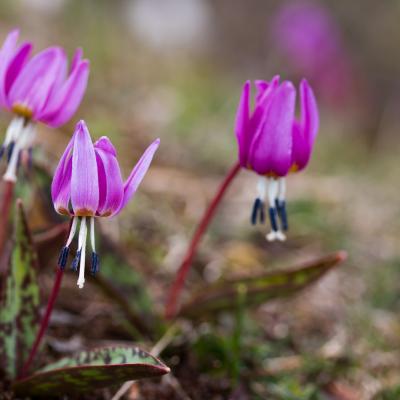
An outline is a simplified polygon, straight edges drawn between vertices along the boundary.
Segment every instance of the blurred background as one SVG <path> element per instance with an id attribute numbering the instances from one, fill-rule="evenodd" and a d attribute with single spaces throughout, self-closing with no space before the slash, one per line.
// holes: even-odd
<path id="1" fill-rule="evenodd" d="M 317 363 L 274 373 L 266 385 L 277 385 L 276 399 L 321 399 L 318 387 L 326 375 L 335 376 L 335 389 L 339 399 L 397 399 L 400 394 L 400 263 L 399 153 L 400 147 L 400 2 L 368 0 L 337 1 L 217 0 L 2 0 L 0 4 L 0 34 L 3 39 L 11 28 L 20 27 L 22 39 L 34 41 L 36 51 L 53 44 L 62 45 L 71 56 L 76 47 L 82 47 L 91 64 L 88 91 L 74 120 L 56 132 L 40 126 L 38 155 L 54 166 L 72 133 L 75 121 L 84 117 L 94 139 L 106 134 L 111 137 L 119 154 L 125 178 L 148 144 L 156 137 L 161 137 L 161 146 L 136 198 L 121 216 L 102 225 L 102 230 L 123 246 L 134 261 L 151 262 L 152 268 L 145 269 L 145 278 L 161 310 L 170 283 L 196 223 L 227 170 L 236 160 L 237 149 L 233 130 L 236 108 L 244 81 L 248 79 L 270 79 L 275 73 L 298 84 L 304 76 L 313 86 L 321 112 L 321 125 L 312 160 L 307 170 L 288 178 L 288 209 L 291 226 L 288 242 L 271 244 L 264 241 L 265 227 L 252 227 L 249 223 L 250 208 L 256 193 L 256 175 L 244 170 L 233 185 L 201 247 L 197 261 L 200 266 L 191 278 L 210 282 L 222 275 L 252 274 L 343 248 L 350 254 L 347 263 L 311 288 L 288 300 L 270 303 L 253 312 L 262 327 L 245 337 L 262 340 L 261 358 L 312 357 L 322 349 L 348 361 L 346 368 Z M 10 116 L 1 112 L 1 126 L 4 132 Z M 214 368 L 211 361 L 205 360 L 205 372 Z M 32 218 L 32 223 L 41 229 L 42 220 Z"/>

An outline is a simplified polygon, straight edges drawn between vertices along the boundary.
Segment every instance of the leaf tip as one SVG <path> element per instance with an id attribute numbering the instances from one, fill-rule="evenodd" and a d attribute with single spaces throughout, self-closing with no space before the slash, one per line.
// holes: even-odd
<path id="1" fill-rule="evenodd" d="M 348 258 L 348 254 L 345 250 L 341 250 L 336 253 L 336 258 L 335 256 L 337 263 L 339 263 L 343 262 Z"/>

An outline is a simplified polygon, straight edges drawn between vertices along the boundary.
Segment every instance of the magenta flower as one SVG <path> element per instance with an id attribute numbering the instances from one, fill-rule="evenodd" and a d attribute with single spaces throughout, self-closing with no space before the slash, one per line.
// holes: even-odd
<path id="1" fill-rule="evenodd" d="M 267 240 L 285 240 L 285 236 L 278 226 L 277 216 L 280 220 L 284 232 L 288 229 L 286 210 L 286 185 L 285 178 L 288 173 L 302 170 L 306 167 L 309 161 L 319 126 L 319 119 L 317 105 L 312 89 L 304 79 L 300 84 L 300 120 L 295 119 L 295 103 L 296 91 L 292 83 L 287 80 L 279 84 L 279 77 L 275 76 L 270 82 L 262 81 L 255 81 L 256 91 L 254 110 L 250 113 L 250 81 L 245 82 L 237 113 L 235 130 L 238 143 L 239 155 L 239 160 L 242 167 L 253 170 L 261 176 L 258 185 L 258 196 L 255 201 L 251 218 L 253 225 L 259 219 L 264 222 L 264 215 L 265 199 L 268 193 L 269 209 L 269 216 L 272 230 L 267 236 Z"/>
<path id="2" fill-rule="evenodd" d="M 275 44 L 280 53 L 284 55 L 292 69 L 300 75 L 312 77 L 313 83 L 328 100 L 343 100 L 349 93 L 349 88 L 353 79 L 351 68 L 351 60 L 345 48 L 341 35 L 340 28 L 327 8 L 318 2 L 307 0 L 283 3 L 274 17 L 271 26 Z"/>
<path id="3" fill-rule="evenodd" d="M 59 265 L 62 269 L 66 266 L 70 245 L 75 235 L 79 219 L 80 225 L 78 243 L 78 251 L 72 263 L 72 269 L 76 271 L 79 264 L 79 278 L 77 284 L 81 289 L 84 284 L 85 258 L 88 225 L 90 220 L 90 230 L 92 253 L 92 260 L 91 271 L 94 275 L 99 269 L 99 259 L 95 250 L 94 219 L 98 217 L 108 217 L 117 215 L 126 205 L 133 196 L 146 173 L 152 160 L 153 156 L 159 145 L 160 139 L 156 140 L 149 146 L 133 169 L 127 180 L 123 182 L 115 148 L 107 137 L 102 137 L 93 145 L 88 129 L 84 121 L 80 121 L 77 125 L 73 136 L 60 160 L 53 179 L 51 192 L 55 210 L 59 213 L 73 217 L 70 233 L 66 245 L 61 252 L 59 260 Z"/>
<path id="4" fill-rule="evenodd" d="M 59 47 L 49 47 L 29 59 L 32 47 L 32 43 L 22 43 L 19 47 L 17 44 L 19 33 L 17 29 L 9 33 L 0 51 L 0 106 L 14 113 L 14 117 L 7 130 L 5 140 L 0 149 L 0 157 L 7 151 L 9 165 L 3 179 L 10 181 L 16 181 L 16 175 L 19 158 L 22 152 L 31 149 L 35 134 L 35 123 L 39 121 L 51 127 L 57 127 L 67 122 L 75 112 L 81 101 L 86 88 L 89 71 L 89 61 L 82 59 L 82 49 L 77 49 L 69 69 L 66 55 L 63 49 Z"/>

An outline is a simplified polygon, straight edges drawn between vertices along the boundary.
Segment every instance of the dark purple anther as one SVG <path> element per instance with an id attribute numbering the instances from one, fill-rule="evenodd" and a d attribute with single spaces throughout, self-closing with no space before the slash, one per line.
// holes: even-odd
<path id="1" fill-rule="evenodd" d="M 79 250 L 76 254 L 76 255 L 71 265 L 71 270 L 72 270 L 76 272 L 78 269 L 79 264 L 81 256 L 81 250 Z"/>
<path id="2" fill-rule="evenodd" d="M 59 267 L 63 270 L 65 267 L 67 262 L 69 251 L 69 247 L 65 246 L 64 246 L 61 251 L 59 256 L 58 263 Z"/>
<path id="3" fill-rule="evenodd" d="M 269 215 L 272 231 L 276 232 L 278 231 L 277 218 L 277 212 L 275 208 L 274 207 L 270 207 L 269 210 Z"/>
<path id="4" fill-rule="evenodd" d="M 91 274 L 94 276 L 99 270 L 100 264 L 98 254 L 94 252 L 92 252 L 91 263 Z"/>

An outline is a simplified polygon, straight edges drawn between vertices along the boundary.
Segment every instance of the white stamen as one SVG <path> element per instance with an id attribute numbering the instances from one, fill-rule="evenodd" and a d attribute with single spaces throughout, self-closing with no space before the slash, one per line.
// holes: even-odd
<path id="1" fill-rule="evenodd" d="M 284 179 L 276 179 L 272 178 L 268 180 L 268 197 L 270 209 L 271 208 L 277 209 L 276 208 L 275 202 L 278 197 L 278 193 L 285 195 L 285 183 Z M 278 231 L 270 231 L 266 236 L 267 241 L 273 241 L 277 240 L 282 241 L 286 241 L 286 236 L 278 227 Z"/>
<path id="2" fill-rule="evenodd" d="M 3 145 L 5 147 L 7 147 L 10 143 L 18 138 L 23 128 L 24 121 L 23 118 L 14 118 L 10 123 L 7 129 L 5 139 Z"/>
<path id="3" fill-rule="evenodd" d="M 258 180 L 257 185 L 258 198 L 262 201 L 264 202 L 266 197 L 267 187 L 268 180 L 264 177 L 260 177 Z"/>
<path id="4" fill-rule="evenodd" d="M 36 130 L 33 124 L 29 123 L 25 126 L 20 126 L 21 119 L 14 119 L 11 124 L 11 126 L 15 120 L 14 126 L 10 130 L 9 138 L 11 143 L 13 141 L 15 142 L 14 146 L 8 166 L 5 174 L 3 178 L 5 181 L 16 182 L 17 178 L 18 159 L 21 151 L 31 146 L 33 142 L 35 135 Z M 5 142 L 6 144 L 7 137 Z M 22 122 L 23 125 L 23 119 Z"/>
<path id="5" fill-rule="evenodd" d="M 275 179 L 272 178 L 268 180 L 268 194 L 269 204 L 271 208 L 274 208 L 275 206 L 275 201 L 277 197 L 278 191 L 278 181 Z"/>
<path id="6" fill-rule="evenodd" d="M 280 201 L 284 201 L 286 198 L 286 179 L 284 178 L 280 178 L 278 181 L 278 198 Z"/>
<path id="7" fill-rule="evenodd" d="M 84 276 L 85 270 L 86 245 L 87 236 L 87 232 L 86 217 L 82 217 L 79 234 L 79 251 L 81 251 L 80 258 L 79 275 L 77 283 L 78 286 L 81 290 L 84 286 L 85 280 Z"/>
<path id="8" fill-rule="evenodd" d="M 69 247 L 75 235 L 77 226 L 78 219 L 77 217 L 73 217 L 73 219 L 70 231 L 69 236 L 67 240 L 66 247 Z"/>
<path id="9" fill-rule="evenodd" d="M 95 253 L 95 239 L 94 222 L 94 217 L 91 217 L 90 220 L 90 235 L 92 251 Z"/>

